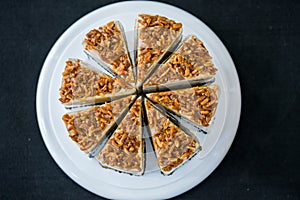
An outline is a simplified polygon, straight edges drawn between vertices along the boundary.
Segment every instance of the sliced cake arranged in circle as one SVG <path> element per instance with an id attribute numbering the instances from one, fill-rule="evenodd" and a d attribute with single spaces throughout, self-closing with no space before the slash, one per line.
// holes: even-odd
<path id="1" fill-rule="evenodd" d="M 84 48 L 88 55 L 91 57 L 99 64 L 108 71 L 121 78 L 132 85 L 134 85 L 135 81 L 133 71 L 133 66 L 130 57 L 129 53 L 126 39 L 124 31 L 122 26 L 119 21 L 111 21 L 105 25 L 98 28 L 99 29 L 94 29 L 87 33 L 85 38 L 83 42 Z"/>
<path id="2" fill-rule="evenodd" d="M 111 128 L 117 123 L 119 119 L 124 113 L 128 109 L 128 105 L 130 105 L 135 100 L 135 94 L 127 97 L 120 99 L 98 106 L 93 106 L 87 109 L 82 110 L 69 113 L 63 115 L 62 119 L 66 126 L 70 138 L 79 145 L 80 149 L 85 152 L 90 154 L 97 146 L 101 142 L 105 139 Z"/>
<path id="3" fill-rule="evenodd" d="M 189 120 L 195 124 L 203 127 L 207 127 L 211 123 L 217 108 L 218 102 L 218 85 L 212 85 L 210 86 L 199 86 L 186 89 L 177 90 L 147 94 L 147 97 L 152 101 L 156 103 L 165 107 L 169 111 L 181 117 L 183 117 Z"/>
<path id="4" fill-rule="evenodd" d="M 182 24 L 166 17 L 157 15 L 140 14 L 135 22 L 134 66 L 131 60 L 123 27 L 119 21 L 112 21 L 88 32 L 85 36 L 83 43 L 85 53 L 96 62 L 96 66 L 77 59 L 69 59 L 66 63 L 62 76 L 59 101 L 67 108 L 76 108 L 70 112 L 63 115 L 62 119 L 66 127 L 69 137 L 79 146 L 80 150 L 97 160 L 103 167 L 133 175 L 143 175 L 146 167 L 146 157 L 144 138 L 144 125 L 148 123 L 149 140 L 145 140 L 147 144 L 151 143 L 156 157 L 157 163 L 163 175 L 169 175 L 195 155 L 201 148 L 199 140 L 191 130 L 196 126 L 205 132 L 213 121 L 218 104 L 218 85 L 209 85 L 214 81 L 217 70 L 208 51 L 201 40 L 192 35 L 187 37 L 181 42 L 183 28 Z M 187 124 L 191 124 L 195 126 L 190 128 Z"/>
<path id="5" fill-rule="evenodd" d="M 152 138 L 152 142 L 157 159 L 158 164 L 161 171 L 164 175 L 170 175 L 175 170 L 182 165 L 187 161 L 200 150 L 200 145 L 196 137 L 190 133 L 188 134 L 182 130 L 176 125 L 173 123 L 155 108 L 153 104 L 149 101 L 145 99 L 145 106 L 147 114 L 149 128 L 151 133 Z"/>
<path id="6" fill-rule="evenodd" d="M 158 63 L 163 57 L 167 53 L 175 46 L 177 45 L 181 38 L 182 32 L 182 24 L 175 21 L 159 15 L 154 15 L 140 14 L 137 19 L 135 27 L 136 33 L 135 43 L 136 50 L 135 61 L 137 64 L 137 85 L 140 86 L 143 82 L 149 75 Z"/>
<path id="7" fill-rule="evenodd" d="M 78 59 L 69 59 L 66 64 L 63 74 L 62 82 L 60 90 L 60 100 L 66 107 L 70 107 L 86 105 L 105 102 L 120 98 L 135 93 L 135 89 L 122 81 L 122 80 L 118 78 L 114 78 L 106 74 L 99 71 L 94 67 Z"/>
<path id="8" fill-rule="evenodd" d="M 112 135 L 103 148 L 96 157 L 100 164 L 104 167 L 131 174 L 136 175 L 142 175 L 144 172 L 144 164 L 145 161 L 144 156 L 144 144 L 142 130 L 142 112 L 141 97 L 139 97 L 132 106 L 127 114 Z"/>
<path id="9" fill-rule="evenodd" d="M 143 88 L 146 90 L 152 87 L 153 88 L 159 90 L 159 87 L 173 88 L 174 86 L 185 87 L 181 85 L 186 85 L 186 87 L 191 87 L 191 85 L 202 83 L 207 81 L 213 78 L 216 74 L 217 70 L 212 62 L 212 58 L 207 50 L 201 40 L 200 40 L 194 36 L 190 36 L 185 39 L 173 54 L 160 66 L 158 68 L 148 80 L 144 83 Z"/>

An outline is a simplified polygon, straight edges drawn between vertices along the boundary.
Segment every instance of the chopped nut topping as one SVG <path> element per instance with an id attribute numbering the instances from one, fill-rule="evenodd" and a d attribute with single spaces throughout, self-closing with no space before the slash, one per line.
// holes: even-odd
<path id="1" fill-rule="evenodd" d="M 158 62 L 163 54 L 168 51 L 170 47 L 176 39 L 180 36 L 182 28 L 182 24 L 158 15 L 153 16 L 144 14 L 139 16 L 138 21 L 138 32 L 139 32 L 138 36 L 137 59 L 138 79 L 141 83 L 144 79 L 151 70 L 152 70 L 154 62 Z"/>
<path id="2" fill-rule="evenodd" d="M 137 170 L 138 172 L 142 172 L 143 161 L 142 157 L 142 148 L 141 117 L 141 99 L 138 99 L 134 104 L 129 111 L 126 116 L 108 141 L 105 146 L 98 155 L 98 159 L 104 164 L 109 166 L 113 168 L 117 168 L 124 171 L 129 172 L 133 170 Z"/>
<path id="3" fill-rule="evenodd" d="M 62 73 L 63 77 L 62 85 L 60 89 L 60 94 L 61 98 L 59 100 L 64 103 L 69 102 L 76 99 L 82 99 L 88 97 L 92 97 L 100 95 L 110 94 L 119 92 L 122 88 L 126 89 L 130 88 L 119 79 L 117 78 L 112 78 L 108 75 L 99 73 L 90 69 L 85 66 L 81 66 L 81 60 L 71 61 L 69 59 L 66 63 L 65 71 Z"/>
<path id="4" fill-rule="evenodd" d="M 200 87 L 195 87 L 188 89 L 172 91 L 163 92 L 155 93 L 150 94 L 148 97 L 155 102 L 160 104 L 173 111 L 177 114 L 185 117 L 198 124 L 202 126 L 208 126 L 215 113 L 218 102 L 217 93 L 216 95 L 217 86 L 211 87 L 205 86 Z"/>
<path id="5" fill-rule="evenodd" d="M 216 74 L 217 70 L 212 63 L 212 59 L 207 50 L 199 39 L 194 36 L 192 36 L 182 43 L 182 44 L 177 51 L 173 53 L 166 63 L 159 67 L 158 69 L 152 76 L 145 84 L 147 86 L 162 84 L 187 79 L 199 78 L 201 79 L 200 75 L 205 76 L 212 76 Z"/>
<path id="6" fill-rule="evenodd" d="M 145 14 L 140 14 L 139 17 L 138 22 L 140 27 L 163 27 L 167 29 L 178 31 L 182 28 L 182 24 L 181 23 L 177 23 L 173 20 L 171 20 L 165 17 L 157 15 L 153 16 Z"/>
<path id="7" fill-rule="evenodd" d="M 86 38 L 84 41 L 86 50 L 96 53 L 100 60 L 109 65 L 115 74 L 120 76 L 126 81 L 133 84 L 134 80 L 132 66 L 127 50 L 125 39 L 122 34 L 121 31 L 115 23 L 116 22 L 112 21 L 105 25 L 96 29 L 91 30 L 90 32 L 86 34 Z"/>
<path id="8" fill-rule="evenodd" d="M 127 106 L 132 101 L 132 97 L 127 97 L 99 106 L 95 106 L 89 109 L 69 114 L 63 115 L 62 119 L 66 126 L 69 133 L 70 138 L 77 143 L 82 151 L 89 151 L 95 147 L 102 140 L 106 134 L 106 128 L 111 125 L 120 114 Z"/>
<path id="9" fill-rule="evenodd" d="M 190 136 L 185 133 L 174 124 L 161 114 L 146 100 L 146 106 L 149 125 L 151 132 L 153 141 L 153 145 L 157 156 L 159 166 L 163 172 L 169 172 L 173 170 L 186 160 L 190 158 L 196 151 L 200 144 Z"/>

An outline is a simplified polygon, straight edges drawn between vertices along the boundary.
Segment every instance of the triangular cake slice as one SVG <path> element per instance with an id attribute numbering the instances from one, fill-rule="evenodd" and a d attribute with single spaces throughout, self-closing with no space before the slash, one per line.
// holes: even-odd
<path id="1" fill-rule="evenodd" d="M 65 69 L 62 75 L 63 75 L 62 84 L 60 90 L 60 101 L 67 107 L 97 103 L 102 103 L 106 101 L 115 99 L 123 97 L 135 93 L 135 88 L 132 87 L 123 82 L 121 79 L 112 77 L 99 71 L 89 64 L 85 63 L 80 60 L 69 59 L 66 63 Z"/>
<path id="2" fill-rule="evenodd" d="M 102 166 L 119 171 L 135 175 L 142 175 L 144 172 L 144 147 L 142 131 L 142 114 L 141 97 L 136 100 L 125 117 L 114 132 L 103 148 L 97 156 L 97 158 Z"/>
<path id="3" fill-rule="evenodd" d="M 115 75 L 120 77 L 130 84 L 134 85 L 135 81 L 133 71 L 133 67 L 128 49 L 126 38 L 123 27 L 119 21 L 111 21 L 105 25 L 98 28 L 99 29 L 94 29 L 87 33 L 83 43 L 85 51 L 99 64 L 107 70 Z"/>
<path id="4" fill-rule="evenodd" d="M 168 110 L 172 112 L 181 117 L 183 117 L 200 126 L 205 127 L 209 126 L 215 114 L 218 103 L 218 85 L 213 85 L 211 86 L 200 86 L 194 87 L 187 89 L 175 90 L 171 91 L 161 92 L 147 94 L 147 97 L 152 101 L 163 106 Z"/>
<path id="5" fill-rule="evenodd" d="M 137 73 L 137 79 L 138 87 L 146 79 L 155 67 L 165 54 L 171 50 L 180 41 L 182 33 L 182 24 L 175 21 L 159 15 L 154 15 L 140 14 L 137 19 L 135 27 L 136 31 L 136 36 L 135 40 L 136 44 L 136 51 Z"/>
<path id="6" fill-rule="evenodd" d="M 210 79 L 214 77 L 217 71 L 212 61 L 212 58 L 201 40 L 194 36 L 190 36 L 185 39 L 177 49 L 164 64 L 162 64 L 144 84 L 144 88 L 151 87 L 149 86 L 155 87 L 163 85 L 167 86 L 172 87 L 172 85 L 176 85 L 180 87 L 183 83 L 189 81 L 191 85 L 196 81 L 200 83 Z"/>
<path id="7" fill-rule="evenodd" d="M 148 121 L 150 132 L 151 132 L 152 142 L 155 152 L 157 159 L 158 164 L 162 173 L 165 175 L 169 175 L 176 169 L 182 165 L 187 161 L 200 150 L 200 145 L 196 137 L 190 133 L 188 134 L 182 130 L 176 125 L 158 111 L 154 107 L 151 102 L 145 99 L 145 105 Z"/>
<path id="8" fill-rule="evenodd" d="M 69 113 L 63 115 L 62 119 L 66 126 L 69 136 L 72 140 L 78 144 L 81 150 L 87 153 L 91 153 L 96 147 L 99 143 L 105 139 L 110 130 L 127 109 L 130 104 L 134 101 L 135 95 L 127 97 L 113 101 L 109 103 L 106 103 L 100 106 L 94 106 L 90 108 L 83 110 L 75 112 Z"/>

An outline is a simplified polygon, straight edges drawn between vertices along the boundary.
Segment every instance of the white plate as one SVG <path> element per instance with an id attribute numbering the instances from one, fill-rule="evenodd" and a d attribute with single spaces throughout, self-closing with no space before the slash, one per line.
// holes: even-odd
<path id="1" fill-rule="evenodd" d="M 239 121 L 241 106 L 240 86 L 236 70 L 231 58 L 225 47 L 215 34 L 200 20 L 188 13 L 178 8 L 163 3 L 134 1 L 113 4 L 100 8 L 83 17 L 75 23 L 60 37 L 51 50 L 46 59 L 41 72 L 38 84 L 36 102 L 38 122 L 45 143 L 51 155 L 63 171 L 71 178 L 81 186 L 94 193 L 107 198 L 130 199 L 138 199 L 169 198 L 185 192 L 200 183 L 215 169 L 227 153 L 236 133 Z M 216 79 L 217 84 L 220 85 L 221 94 L 215 120 L 209 134 L 201 140 L 203 151 L 180 168 L 172 175 L 167 177 L 160 174 L 154 161 L 152 165 L 148 164 L 146 174 L 141 177 L 132 176 L 101 168 L 96 160 L 88 158 L 69 138 L 61 118 L 66 111 L 58 100 L 61 80 L 61 73 L 68 58 L 77 58 L 86 59 L 81 43 L 86 33 L 90 30 L 106 23 L 111 20 L 120 20 L 126 30 L 130 48 L 132 50 L 134 20 L 139 13 L 160 14 L 183 23 L 184 35 L 193 34 L 199 37 L 204 43 L 213 58 L 213 61 L 219 70 Z M 148 158 L 147 163 L 151 162 L 152 158 Z"/>

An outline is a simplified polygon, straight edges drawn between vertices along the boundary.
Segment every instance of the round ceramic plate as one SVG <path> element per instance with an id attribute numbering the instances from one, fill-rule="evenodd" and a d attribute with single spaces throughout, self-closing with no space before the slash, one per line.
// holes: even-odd
<path id="1" fill-rule="evenodd" d="M 229 149 L 235 136 L 239 121 L 241 106 L 240 86 L 236 70 L 231 58 L 225 47 L 215 34 L 201 21 L 192 15 L 178 8 L 166 4 L 154 2 L 142 2 L 134 1 L 113 4 L 100 8 L 84 16 L 70 27 L 56 42 L 46 59 L 41 72 L 38 84 L 36 102 L 38 121 L 43 139 L 51 155 L 64 172 L 77 183 L 88 190 L 103 197 L 117 199 L 160 199 L 173 197 L 189 190 L 205 179 L 220 163 Z M 156 14 L 166 16 L 183 24 L 183 35 L 193 34 L 202 40 L 213 58 L 213 62 L 218 69 L 216 83 L 220 86 L 221 94 L 219 98 L 219 103 L 214 122 L 207 136 L 199 135 L 203 150 L 192 159 L 169 176 L 163 176 L 159 171 L 154 158 L 147 159 L 146 173 L 142 176 L 132 176 L 115 172 L 115 171 L 102 168 L 95 159 L 90 158 L 79 150 L 78 146 L 70 139 L 61 118 L 64 113 L 68 112 L 58 100 L 61 77 L 67 58 L 78 58 L 86 60 L 86 56 L 83 52 L 82 41 L 89 30 L 96 28 L 112 20 L 119 20 L 123 25 L 128 39 L 129 49 L 133 49 L 133 37 L 134 21 L 139 13 Z"/>

